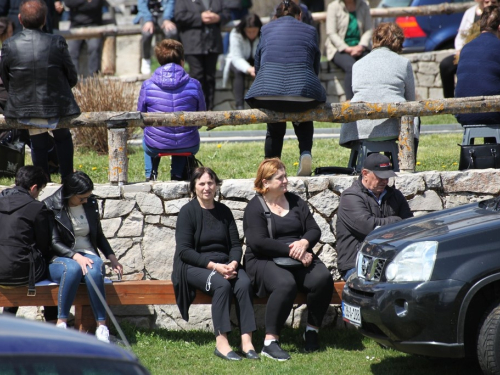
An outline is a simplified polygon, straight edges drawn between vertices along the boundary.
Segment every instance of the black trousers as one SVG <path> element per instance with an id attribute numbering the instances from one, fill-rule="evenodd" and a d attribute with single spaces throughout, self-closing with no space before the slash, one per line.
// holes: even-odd
<path id="1" fill-rule="evenodd" d="M 458 65 L 454 64 L 455 55 L 450 55 L 442 60 L 439 66 L 443 90 L 443 94 L 445 98 L 454 98 L 455 90 L 455 76 L 457 72 L 457 66 Z"/>
<path id="2" fill-rule="evenodd" d="M 233 94 L 235 99 L 236 109 L 240 108 L 244 106 L 245 83 L 246 74 L 237 69 L 231 64 L 230 68 L 234 75 L 232 86 L 233 86 Z"/>
<path id="3" fill-rule="evenodd" d="M 315 108 L 321 103 L 317 101 L 300 102 L 271 100 L 260 100 L 250 99 L 246 101 L 253 108 L 260 108 L 280 112 L 303 112 Z M 281 157 L 283 145 L 283 139 L 286 133 L 286 122 L 280 122 L 276 123 L 268 123 L 265 144 L 265 158 Z M 294 122 L 293 124 L 295 133 L 299 143 L 299 148 L 300 154 L 306 152 L 311 153 L 313 144 L 314 126 L 312 121 L 306 122 Z"/>
<path id="4" fill-rule="evenodd" d="M 189 66 L 189 76 L 196 79 L 201 83 L 205 98 L 206 108 L 208 110 L 213 110 L 216 79 L 216 66 L 218 57 L 218 53 L 208 53 L 210 54 L 190 55 L 185 55 L 185 59 Z"/>
<path id="5" fill-rule="evenodd" d="M 210 290 L 206 291 L 207 280 L 212 270 L 192 266 L 188 266 L 187 271 L 187 278 L 190 285 L 212 296 L 212 317 L 215 336 L 231 331 L 230 312 L 231 303 L 234 294 L 236 302 L 235 305 L 241 334 L 249 333 L 256 330 L 255 318 L 253 306 L 253 291 L 249 277 L 244 270 L 239 269 L 236 278 L 229 280 L 224 279 L 218 272 L 212 276 Z"/>
<path id="6" fill-rule="evenodd" d="M 365 50 L 361 55 L 357 57 L 353 57 L 345 52 L 336 52 L 332 61 L 336 65 L 340 68 L 345 72 L 344 85 L 344 89 L 346 97 L 346 100 L 350 100 L 353 96 L 352 83 L 352 68 L 355 62 L 368 54 L 370 52 Z"/>
<path id="7" fill-rule="evenodd" d="M 299 290 L 307 294 L 307 302 L 308 314 L 307 323 L 316 327 L 320 327 L 330 303 L 333 292 L 333 283 L 331 274 L 323 263 L 315 256 L 310 266 L 306 268 L 290 269 L 281 268 L 272 261 L 267 261 L 262 279 L 267 293 L 269 297 L 266 308 L 266 315 L 265 319 L 266 333 L 279 335 L 292 309 L 294 300 Z"/>

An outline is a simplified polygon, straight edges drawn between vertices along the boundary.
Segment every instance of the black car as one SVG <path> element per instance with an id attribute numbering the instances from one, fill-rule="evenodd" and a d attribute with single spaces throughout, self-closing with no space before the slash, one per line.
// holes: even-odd
<path id="1" fill-rule="evenodd" d="M 344 320 L 356 325 L 361 333 L 384 345 L 407 353 L 439 357 L 477 357 L 484 373 L 500 374 L 500 197 L 492 199 L 432 213 L 379 228 L 372 232 L 361 245 L 357 261 L 357 271 L 347 280 L 343 295 L 342 307 Z"/>
<path id="2" fill-rule="evenodd" d="M 0 315 L 0 375 L 24 374 L 37 375 L 149 375 L 148 371 L 141 365 L 134 354 L 116 345 L 98 341 L 94 336 L 82 333 L 75 330 L 57 328 L 51 324 Z"/>

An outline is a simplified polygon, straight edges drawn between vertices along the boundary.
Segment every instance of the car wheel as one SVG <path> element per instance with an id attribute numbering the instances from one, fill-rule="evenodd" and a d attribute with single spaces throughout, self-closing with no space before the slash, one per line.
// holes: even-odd
<path id="1" fill-rule="evenodd" d="M 495 304 L 493 308 L 487 313 L 485 315 L 480 325 L 480 330 L 477 343 L 477 354 L 479 363 L 482 370 L 485 375 L 496 375 L 500 374 L 500 302 Z"/>

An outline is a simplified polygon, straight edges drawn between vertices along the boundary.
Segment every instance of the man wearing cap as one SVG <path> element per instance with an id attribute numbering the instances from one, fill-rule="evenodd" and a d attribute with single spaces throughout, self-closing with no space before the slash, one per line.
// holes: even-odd
<path id="1" fill-rule="evenodd" d="M 413 216 L 406 199 L 400 191 L 388 185 L 389 177 L 396 177 L 389 159 L 384 154 L 372 153 L 365 159 L 359 179 L 354 182 L 352 186 L 344 191 L 341 196 L 337 217 L 337 261 L 339 272 L 345 281 L 355 270 L 355 264 L 359 246 L 368 234 L 377 227 L 396 222 Z"/>

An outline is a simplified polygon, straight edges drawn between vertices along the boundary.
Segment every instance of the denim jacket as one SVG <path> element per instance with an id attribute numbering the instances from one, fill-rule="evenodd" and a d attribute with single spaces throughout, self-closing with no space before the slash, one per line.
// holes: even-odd
<path id="1" fill-rule="evenodd" d="M 148 5 L 149 0 L 138 0 L 138 13 L 132 23 L 136 24 L 140 23 L 142 18 L 144 22 L 153 21 L 153 16 L 150 11 Z M 163 11 L 163 15 L 162 20 L 173 20 L 174 16 L 174 12 L 175 0 L 161 0 Z"/>

